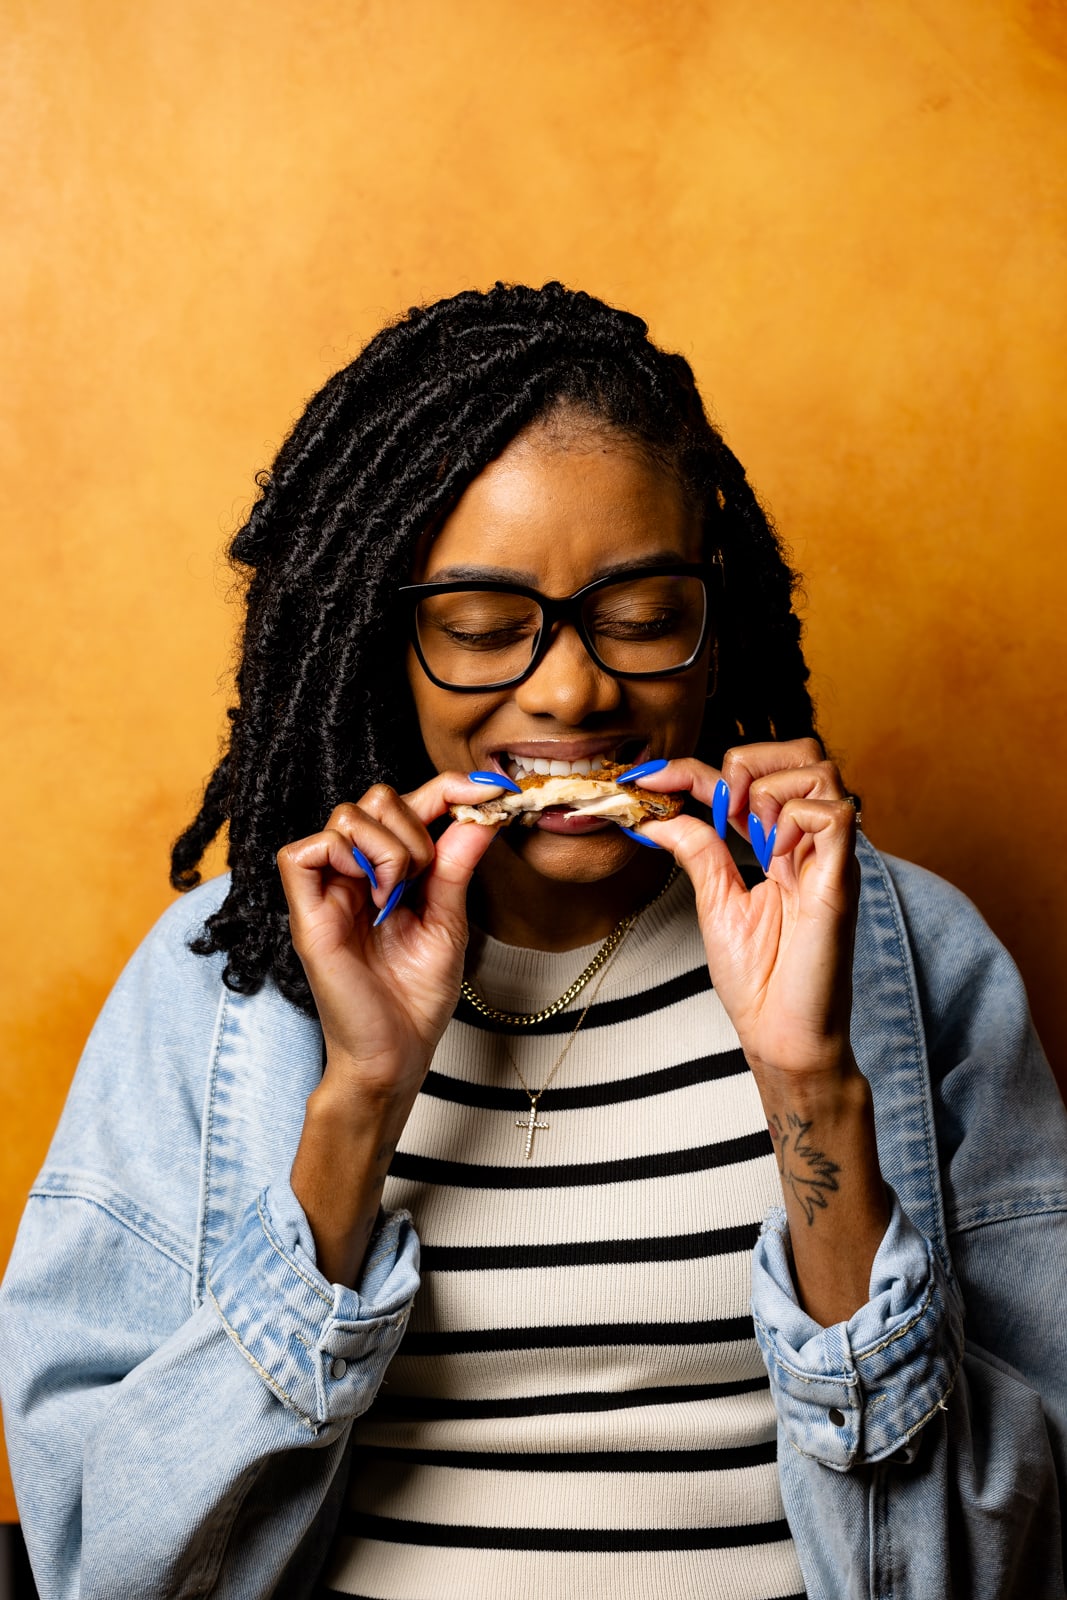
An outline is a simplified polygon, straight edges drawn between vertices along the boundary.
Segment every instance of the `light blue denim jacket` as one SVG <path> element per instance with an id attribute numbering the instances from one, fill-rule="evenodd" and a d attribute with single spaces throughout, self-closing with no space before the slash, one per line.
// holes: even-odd
<path id="1" fill-rule="evenodd" d="M 351 1423 L 370 1403 L 401 1337 L 418 1281 L 418 1240 L 403 1214 L 382 1221 L 358 1290 L 330 1284 L 317 1272 L 312 1237 L 287 1182 L 307 1096 L 320 1075 L 320 1031 L 271 989 L 243 997 L 222 988 L 217 960 L 191 956 L 185 943 L 225 892 L 219 879 L 173 905 L 131 960 L 91 1036 L 45 1166 L 33 1190 L 0 1298 L 0 1390 L 19 1507 L 43 1600 L 168 1600 L 208 1594 L 231 1600 L 310 1593 L 340 1508 Z M 882 858 L 861 838 L 863 887 L 856 957 L 855 1052 L 874 1089 L 882 1168 L 898 1199 L 872 1272 L 870 1301 L 846 1323 L 823 1330 L 796 1304 L 782 1213 L 770 1218 L 753 1257 L 753 1312 L 779 1415 L 779 1458 L 784 1497 L 811 1600 L 877 1596 L 881 1600 L 1049 1600 L 1063 1596 L 1062 1503 L 1067 1482 L 1067 1272 L 1067 1118 L 1033 1035 L 1016 970 L 965 898 L 922 870 Z"/>

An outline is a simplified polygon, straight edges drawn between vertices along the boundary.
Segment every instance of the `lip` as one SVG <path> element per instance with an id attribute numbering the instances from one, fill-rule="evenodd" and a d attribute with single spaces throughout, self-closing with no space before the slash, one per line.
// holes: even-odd
<path id="1" fill-rule="evenodd" d="M 572 761 L 612 755 L 622 747 L 640 740 L 641 734 L 623 733 L 613 737 L 604 737 L 594 740 L 582 739 L 538 741 L 518 741 L 500 746 L 489 755 L 489 762 L 495 770 L 504 771 L 502 757 L 509 755 L 522 757 L 531 760 L 538 759 Z M 651 752 L 651 745 L 646 740 L 633 757 L 632 766 L 648 759 Z"/>
<path id="2" fill-rule="evenodd" d="M 598 817 L 585 817 L 558 812 L 548 811 L 540 815 L 535 825 L 536 830 L 562 835 L 578 836 L 604 831 L 615 826 L 614 822 Z"/>

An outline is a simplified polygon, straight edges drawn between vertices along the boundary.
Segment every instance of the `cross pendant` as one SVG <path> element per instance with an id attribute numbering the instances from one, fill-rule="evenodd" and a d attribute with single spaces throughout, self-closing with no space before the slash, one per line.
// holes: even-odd
<path id="1" fill-rule="evenodd" d="M 531 1099 L 530 1109 L 528 1115 L 516 1121 L 515 1127 L 526 1130 L 525 1158 L 529 1159 L 532 1152 L 535 1130 L 548 1129 L 549 1125 L 545 1120 L 538 1120 L 537 1103 L 535 1099 Z"/>

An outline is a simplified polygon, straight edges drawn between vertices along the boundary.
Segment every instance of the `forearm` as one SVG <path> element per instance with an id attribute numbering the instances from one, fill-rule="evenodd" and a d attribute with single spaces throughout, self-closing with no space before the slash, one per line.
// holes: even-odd
<path id="1" fill-rule="evenodd" d="M 837 1070 L 823 1070 L 815 1081 L 762 1070 L 757 1079 L 779 1167 L 792 1250 L 795 1283 L 800 1303 L 813 1319 L 826 1327 L 849 1319 L 869 1298 L 871 1266 L 887 1226 L 891 1209 L 879 1166 L 871 1089 L 849 1054 Z"/>
<path id="2" fill-rule="evenodd" d="M 377 1219 L 387 1170 L 411 1107 L 408 1099 L 339 1090 L 329 1075 L 308 1098 L 303 1129 L 291 1176 L 291 1187 L 304 1212 L 314 1238 L 318 1270 L 331 1282 L 351 1286 L 357 1281 Z"/>

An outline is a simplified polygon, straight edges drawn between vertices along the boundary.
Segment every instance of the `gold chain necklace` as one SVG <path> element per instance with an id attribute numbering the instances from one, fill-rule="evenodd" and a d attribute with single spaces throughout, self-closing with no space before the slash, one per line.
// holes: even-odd
<path id="1" fill-rule="evenodd" d="M 538 1115 L 538 1104 L 568 1055 L 606 977 L 611 961 L 642 914 L 665 894 L 677 877 L 678 870 L 675 866 L 660 891 L 634 912 L 623 918 L 610 933 L 590 963 L 558 1000 L 538 1013 L 530 1014 L 511 1013 L 489 1006 L 465 980 L 461 986 L 463 994 L 478 1012 L 489 1019 L 522 1026 L 531 1026 L 557 1014 L 598 974 L 597 981 L 576 1023 L 540 1089 L 536 1091 L 530 1089 L 505 1039 L 504 1050 L 530 1102 L 528 1114 L 516 1120 L 515 1127 L 526 1132 L 525 1159 L 531 1159 L 535 1133 L 549 1128 L 550 1124 Z"/>
<path id="2" fill-rule="evenodd" d="M 624 929 L 601 964 L 600 974 L 583 1010 L 567 1039 L 563 1049 L 538 1092 L 532 1091 L 526 1081 L 506 1041 L 502 1040 L 506 1054 L 530 1102 L 529 1112 L 522 1118 L 516 1120 L 515 1127 L 526 1131 L 525 1158 L 530 1159 L 532 1153 L 535 1132 L 548 1129 L 550 1125 L 547 1121 L 538 1119 L 538 1103 L 566 1058 L 607 974 L 612 955 L 619 950 L 641 913 L 640 909 L 636 914 L 629 918 Z"/>
<path id="3" fill-rule="evenodd" d="M 561 1011 L 577 997 L 618 948 L 638 918 L 669 890 L 678 875 L 679 868 L 674 867 L 660 891 L 635 911 L 626 915 L 611 931 L 588 965 L 556 1001 L 539 1011 L 531 1014 L 515 1013 L 492 1007 L 465 978 L 460 987 L 461 995 L 473 1009 L 488 1020 L 518 1027 L 528 1027 L 538 1025 Z"/>

